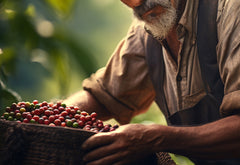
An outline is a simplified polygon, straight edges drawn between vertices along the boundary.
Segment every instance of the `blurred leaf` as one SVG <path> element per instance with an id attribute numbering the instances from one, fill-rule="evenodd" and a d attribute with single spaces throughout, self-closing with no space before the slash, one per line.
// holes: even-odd
<path id="1" fill-rule="evenodd" d="M 80 70 L 84 71 L 87 76 L 88 76 L 94 72 L 95 72 L 97 68 L 95 67 L 97 66 L 92 54 L 91 55 L 87 48 L 84 47 L 83 44 L 79 44 L 79 41 L 76 40 L 73 35 L 64 33 L 60 30 L 58 28 L 58 30 L 55 35 L 56 38 L 67 46 L 66 48 L 74 59 L 78 64 L 78 66 L 77 66 Z"/>
<path id="2" fill-rule="evenodd" d="M 7 0 L 0 0 L 0 12 L 1 14 L 4 9 L 5 5 L 5 4 Z"/>
<path id="3" fill-rule="evenodd" d="M 76 39 L 76 34 L 69 30 L 64 18 L 60 16 L 67 16 L 72 13 L 76 0 L 47 0 L 41 1 L 19 0 L 6 1 L 0 13 L 0 47 L 3 51 L 4 54 L 0 54 L 0 67 L 2 75 L 0 75 L 0 80 L 4 80 L 4 83 L 11 89 L 20 93 L 24 99 L 39 96 L 48 97 L 56 95 L 66 96 L 70 89 L 71 81 L 73 73 L 80 77 L 88 75 L 96 71 L 96 63 L 89 51 L 89 49 L 82 45 L 85 41 L 81 39 Z M 51 81 L 51 89 L 46 91 L 52 94 L 46 95 L 41 89 L 45 88 L 48 89 L 48 81 Z M 11 97 L 5 93 L 12 93 L 6 88 L 4 96 Z M 0 100 L 3 96 L 4 94 L 0 95 Z M 75 69 L 73 71 L 69 69 Z"/>
<path id="4" fill-rule="evenodd" d="M 16 56 L 15 51 L 13 47 L 7 47 L 9 48 L 5 48 L 4 47 L 3 52 L 4 53 L 0 54 L 0 66 L 3 70 L 6 75 L 12 74 L 14 72 L 15 68 Z"/>
<path id="5" fill-rule="evenodd" d="M 0 81 L 0 115 L 4 112 L 4 108 L 7 106 L 10 106 L 12 103 L 17 102 L 21 100 L 21 97 L 15 92 L 10 89 L 7 88 L 1 80 Z"/>
<path id="6" fill-rule="evenodd" d="M 31 4 L 29 6 L 28 4 L 27 10 L 26 8 L 25 14 L 31 17 L 37 16 L 36 15 L 35 6 Z"/>
<path id="7" fill-rule="evenodd" d="M 177 165 L 194 165 L 194 163 L 189 159 L 187 157 L 175 154 L 170 154 L 170 155 Z"/>
<path id="8" fill-rule="evenodd" d="M 10 9 L 5 9 L 5 16 L 9 19 L 13 19 L 15 17 L 16 13 L 16 12 Z"/>
<path id="9" fill-rule="evenodd" d="M 49 54 L 45 50 L 37 48 L 38 49 L 33 49 L 31 53 L 31 60 L 32 62 L 36 62 L 40 64 L 45 68 L 48 70 L 51 70 L 50 60 L 49 62 L 48 58 Z"/>
<path id="10" fill-rule="evenodd" d="M 71 13 L 73 5 L 74 5 L 75 1 L 76 0 L 45 0 L 50 6 L 62 15 L 67 15 Z"/>
<path id="11" fill-rule="evenodd" d="M 62 96 L 66 96 L 69 88 L 69 82 L 71 79 L 71 74 L 68 65 L 68 61 L 66 57 L 66 56 L 62 50 L 61 52 L 57 50 L 52 50 L 51 54 L 51 58 L 53 65 L 54 68 L 51 70 L 53 70 L 53 74 L 57 79 L 59 84 L 60 90 L 61 91 L 59 91 Z"/>

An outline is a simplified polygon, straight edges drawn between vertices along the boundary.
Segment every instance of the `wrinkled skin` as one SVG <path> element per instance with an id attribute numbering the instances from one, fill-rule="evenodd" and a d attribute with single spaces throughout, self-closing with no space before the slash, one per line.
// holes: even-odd
<path id="1" fill-rule="evenodd" d="M 231 115 L 233 116 L 226 117 L 217 121 L 200 126 L 184 127 L 178 127 L 164 126 L 156 124 L 148 125 L 134 124 L 130 124 L 119 127 L 118 129 L 112 132 L 96 134 L 88 139 L 83 143 L 82 148 L 86 152 L 84 159 L 87 165 L 133 165 L 138 159 L 138 162 L 143 160 L 150 154 L 158 152 L 169 152 L 193 158 L 208 159 L 231 159 L 240 157 L 240 141 L 239 143 L 240 136 L 239 132 L 240 124 L 240 115 Z"/>
<path id="2" fill-rule="evenodd" d="M 129 124 L 121 126 L 116 130 L 112 132 L 104 133 L 100 133 L 95 135 L 91 137 L 83 144 L 82 149 L 87 151 L 84 157 L 84 161 L 89 165 L 123 165 L 130 164 L 140 159 L 144 159 L 143 155 L 147 156 L 150 154 L 155 152 L 153 147 L 156 142 L 161 142 L 163 137 L 158 137 L 151 129 L 149 126 L 138 124 Z"/>

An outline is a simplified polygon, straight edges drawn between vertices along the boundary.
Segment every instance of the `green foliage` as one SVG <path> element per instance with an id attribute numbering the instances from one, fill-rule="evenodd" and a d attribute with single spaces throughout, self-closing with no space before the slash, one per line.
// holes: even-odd
<path id="1" fill-rule="evenodd" d="M 0 105 L 10 105 L 14 102 L 19 102 L 17 101 L 21 100 L 21 97 L 15 92 L 10 89 L 9 89 L 3 84 L 4 83 L 0 81 Z M 0 113 L 1 115 L 4 111 L 4 109 L 2 108 L 0 108 Z"/>
<path id="2" fill-rule="evenodd" d="M 44 0 L 54 9 L 62 16 L 69 15 L 67 14 L 71 13 L 72 8 L 75 3 L 75 0 L 63 0 L 65 1 L 61 0 L 62 1 L 56 0 Z"/>
<path id="3" fill-rule="evenodd" d="M 16 93 L 9 89 L 17 90 L 22 95 L 23 93 L 23 99 L 35 99 L 39 98 L 44 99 L 50 99 L 45 95 L 41 97 L 39 91 L 43 88 L 44 82 L 50 77 L 55 79 L 59 91 L 59 95 L 63 97 L 68 94 L 71 77 L 71 63 L 75 62 L 77 69 L 86 75 L 89 75 L 96 70 L 96 63 L 87 49 L 79 42 L 74 33 L 72 33 L 63 26 L 65 19 L 70 16 L 75 2 L 74 0 L 51 0 L 39 1 L 17 0 L 13 0 L 11 1 L 1 1 L 0 16 L 0 76 L 0 80 L 3 87 L 1 91 L 0 99 L 5 100 L 11 100 L 15 97 L 17 100 Z M 0 101 L 0 107 L 6 106 L 6 101 Z"/>
<path id="4" fill-rule="evenodd" d="M 174 154 L 170 154 L 170 155 L 177 165 L 194 165 L 194 163 L 186 157 Z"/>

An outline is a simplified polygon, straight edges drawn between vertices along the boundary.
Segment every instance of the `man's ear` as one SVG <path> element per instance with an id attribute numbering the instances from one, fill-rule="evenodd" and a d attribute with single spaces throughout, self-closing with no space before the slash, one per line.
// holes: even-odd
<path id="1" fill-rule="evenodd" d="M 121 0 L 121 1 L 131 8 L 134 8 L 141 5 L 145 0 Z"/>

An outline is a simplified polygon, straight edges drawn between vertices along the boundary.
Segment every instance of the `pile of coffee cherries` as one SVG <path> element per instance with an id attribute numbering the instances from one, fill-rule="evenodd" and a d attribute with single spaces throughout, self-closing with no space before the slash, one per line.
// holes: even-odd
<path id="1" fill-rule="evenodd" d="M 97 113 L 93 112 L 89 114 L 85 111 L 81 110 L 76 106 L 65 106 L 67 105 L 60 102 L 58 102 L 55 104 L 44 101 L 40 103 L 38 100 L 34 100 L 32 103 L 28 102 L 23 102 L 13 103 L 10 107 L 6 107 L 5 111 L 1 117 L 1 119 L 5 120 L 14 121 L 21 123 L 28 123 L 43 124 L 51 126 L 58 126 L 67 127 L 78 128 L 98 133 L 99 132 L 108 132 L 113 131 L 119 127 L 117 124 L 113 126 L 109 124 L 104 125 L 103 121 L 97 119 Z"/>

